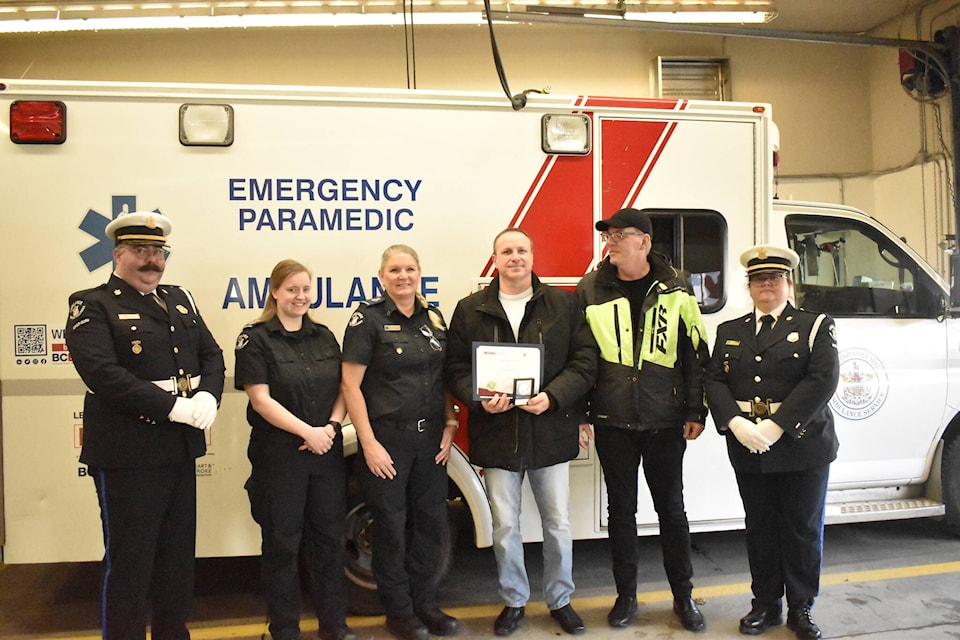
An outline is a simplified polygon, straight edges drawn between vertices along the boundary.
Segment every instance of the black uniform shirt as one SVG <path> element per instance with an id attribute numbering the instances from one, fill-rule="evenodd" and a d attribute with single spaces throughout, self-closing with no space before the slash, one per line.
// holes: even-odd
<path id="1" fill-rule="evenodd" d="M 367 406 L 369 418 L 372 424 L 384 419 L 405 424 L 415 423 L 423 419 L 442 423 L 444 412 L 444 392 L 443 371 L 446 347 L 446 326 L 440 313 L 434 306 L 424 307 L 420 302 L 416 302 L 414 314 L 408 319 L 387 296 L 364 302 L 350 319 L 343 339 L 343 357 L 345 361 L 355 362 L 367 366 L 361 387 Z"/>
<path id="2" fill-rule="evenodd" d="M 341 352 L 335 337 L 324 325 L 313 323 L 308 317 L 304 317 L 302 330 L 295 332 L 286 331 L 276 317 L 268 321 L 246 327 L 238 337 L 235 350 L 235 389 L 242 390 L 244 385 L 269 384 L 271 397 L 300 419 L 315 427 L 322 426 L 329 421 L 332 409 L 339 392 L 341 368 Z M 248 401 L 247 420 L 254 429 L 260 429 L 263 436 L 268 434 L 298 442 L 303 440 L 290 433 L 275 427 L 258 414 Z"/>

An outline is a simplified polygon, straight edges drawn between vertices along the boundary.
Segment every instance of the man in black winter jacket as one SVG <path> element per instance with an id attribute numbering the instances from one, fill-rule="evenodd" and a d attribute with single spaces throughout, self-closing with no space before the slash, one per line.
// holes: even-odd
<path id="1" fill-rule="evenodd" d="M 494 261 L 499 273 L 487 288 L 459 301 L 448 331 L 448 381 L 456 397 L 468 408 L 471 463 L 483 467 L 493 517 L 495 554 L 497 561 L 501 595 L 506 605 L 494 624 L 495 635 L 506 636 L 514 631 L 523 617 L 529 593 L 520 526 L 521 486 L 525 476 L 529 479 L 543 524 L 544 597 L 552 615 L 567 634 L 583 633 L 584 623 L 569 603 L 574 587 L 572 576 L 572 538 L 569 520 L 569 462 L 586 443 L 580 439 L 579 426 L 586 423 L 585 398 L 596 378 L 597 348 L 582 311 L 572 293 L 542 284 L 533 272 L 532 239 L 521 229 L 512 228 L 502 231 L 494 241 Z M 472 359 L 473 342 L 537 344 L 543 346 L 543 383 L 524 404 L 509 393 L 495 393 L 489 400 L 475 401 Z"/>

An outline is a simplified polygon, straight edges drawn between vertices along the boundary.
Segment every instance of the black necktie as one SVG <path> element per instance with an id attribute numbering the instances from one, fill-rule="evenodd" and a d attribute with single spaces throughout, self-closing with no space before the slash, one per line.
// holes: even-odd
<path id="1" fill-rule="evenodd" d="M 772 326 L 774 322 L 774 317 L 769 314 L 762 315 L 759 320 L 760 322 L 760 328 L 757 335 L 758 339 L 764 337 L 769 334 L 772 329 Z"/>
<path id="2" fill-rule="evenodd" d="M 155 291 L 151 295 L 155 302 L 166 312 L 167 310 L 167 306 L 164 300 L 163 301 Z"/>

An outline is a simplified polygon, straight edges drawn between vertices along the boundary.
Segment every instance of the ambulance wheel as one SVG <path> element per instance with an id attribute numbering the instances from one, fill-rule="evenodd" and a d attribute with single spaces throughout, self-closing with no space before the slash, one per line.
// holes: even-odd
<path id="1" fill-rule="evenodd" d="M 944 444 L 941 463 L 941 474 L 942 496 L 945 507 L 945 521 L 950 531 L 955 535 L 960 536 L 960 436 L 955 436 Z"/>
<path id="2" fill-rule="evenodd" d="M 345 530 L 346 542 L 346 556 L 345 571 L 348 583 L 348 599 L 350 612 L 356 615 L 376 615 L 383 612 L 376 588 L 376 583 L 372 573 L 372 535 L 373 519 L 365 503 L 359 501 L 347 513 Z"/>
<path id="3" fill-rule="evenodd" d="M 348 583 L 348 609 L 352 615 L 382 615 L 384 611 L 377 592 L 377 585 L 372 569 L 373 527 L 375 526 L 372 514 L 363 499 L 355 474 L 350 473 L 348 484 L 348 511 L 346 517 L 345 535 L 346 551 L 345 571 Z M 457 536 L 456 527 L 451 524 L 448 528 L 451 534 L 447 537 L 441 550 L 439 572 L 441 579 L 445 576 L 450 566 Z M 448 501 L 448 514 L 451 511 Z"/>

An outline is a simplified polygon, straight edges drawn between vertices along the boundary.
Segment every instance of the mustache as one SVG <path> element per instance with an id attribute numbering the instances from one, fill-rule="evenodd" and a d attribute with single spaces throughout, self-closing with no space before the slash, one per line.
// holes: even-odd
<path id="1" fill-rule="evenodd" d="M 153 271 L 156 272 L 162 272 L 162 269 L 157 265 L 152 263 L 148 263 L 138 268 L 138 271 L 143 272 Z"/>

